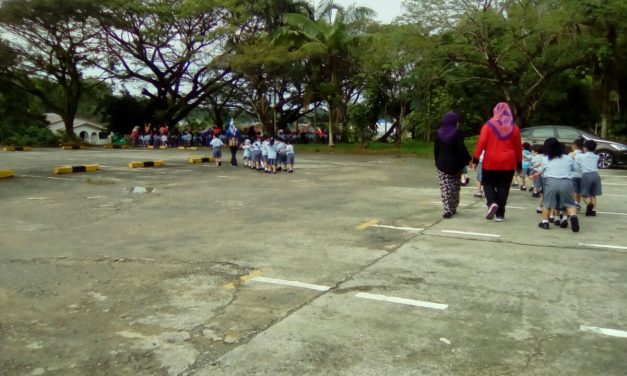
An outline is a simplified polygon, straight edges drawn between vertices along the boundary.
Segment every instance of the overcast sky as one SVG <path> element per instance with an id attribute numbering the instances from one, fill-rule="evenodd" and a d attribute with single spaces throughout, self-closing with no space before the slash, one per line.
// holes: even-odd
<path id="1" fill-rule="evenodd" d="M 398 16 L 400 16 L 402 12 L 401 5 L 402 0 L 334 0 L 339 4 L 343 6 L 347 6 L 354 4 L 357 6 L 363 6 L 368 7 L 377 12 L 377 20 L 384 23 L 388 23 Z M 316 0 L 316 4 L 318 4 L 320 0 Z"/>

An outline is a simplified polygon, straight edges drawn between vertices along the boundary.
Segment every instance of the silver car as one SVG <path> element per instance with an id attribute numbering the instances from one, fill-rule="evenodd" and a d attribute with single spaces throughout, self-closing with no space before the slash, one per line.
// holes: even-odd
<path id="1" fill-rule="evenodd" d="M 570 150 L 571 145 L 575 139 L 580 138 L 587 140 L 594 140 L 597 144 L 596 154 L 599 155 L 599 168 L 607 169 L 615 165 L 623 164 L 627 163 L 627 145 L 622 143 L 604 139 L 592 134 L 569 126 L 551 125 L 532 127 L 521 129 L 521 134 L 522 142 L 528 142 L 532 145 L 542 145 L 547 138 L 555 137 Z"/>

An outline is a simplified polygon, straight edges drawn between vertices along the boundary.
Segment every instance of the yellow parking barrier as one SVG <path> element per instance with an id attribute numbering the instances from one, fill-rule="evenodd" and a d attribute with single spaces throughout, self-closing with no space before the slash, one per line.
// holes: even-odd
<path id="1" fill-rule="evenodd" d="M 85 146 L 75 145 L 64 145 L 63 147 L 62 145 L 62 150 L 79 150 L 86 149 L 86 147 Z"/>
<path id="2" fill-rule="evenodd" d="M 0 170 L 0 178 L 10 178 L 15 176 L 15 172 L 12 170 Z"/>
<path id="3" fill-rule="evenodd" d="M 100 169 L 98 164 L 91 164 L 89 165 L 66 166 L 63 166 L 55 167 L 53 171 L 55 175 L 56 174 L 68 174 L 84 172 L 90 172 L 97 171 Z"/>
<path id="4" fill-rule="evenodd" d="M 161 167 L 165 164 L 163 160 L 154 160 L 156 161 L 151 161 L 137 162 L 135 161 L 128 164 L 129 168 L 134 168 L 155 167 Z"/>
<path id="5" fill-rule="evenodd" d="M 214 162 L 214 159 L 210 157 L 192 157 L 188 159 L 188 162 L 192 164 L 205 163 L 209 163 Z"/>
<path id="6" fill-rule="evenodd" d="M 4 151 L 32 151 L 32 148 L 27 146 L 6 146 L 5 148 L 4 146 Z"/>

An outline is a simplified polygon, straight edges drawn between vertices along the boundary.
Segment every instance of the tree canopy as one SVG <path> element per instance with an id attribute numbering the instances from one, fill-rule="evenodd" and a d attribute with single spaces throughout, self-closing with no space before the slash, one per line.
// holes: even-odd
<path id="1" fill-rule="evenodd" d="M 264 132 L 272 133 L 300 122 L 327 122 L 330 145 L 337 141 L 366 141 L 374 136 L 373 125 L 383 117 L 394 124 L 382 138 L 400 143 L 407 136 L 429 140 L 443 113 L 453 109 L 462 115 L 462 125 L 468 134 L 476 132 L 498 101 L 510 102 L 520 126 L 554 123 L 571 125 L 606 135 L 621 136 L 627 133 L 624 113 L 627 76 L 621 68 L 627 59 L 626 2 L 618 0 L 404 0 L 405 13 L 394 23 L 382 25 L 373 20 L 374 11 L 363 7 L 343 7 L 330 0 L 322 1 L 316 10 L 306 0 L 102 0 L 7 0 L 0 2 L 0 67 L 2 130 L 19 118 L 41 121 L 33 111 L 57 112 L 63 118 L 69 136 L 77 112 L 100 114 L 112 131 L 127 132 L 140 121 L 174 125 L 203 110 L 215 125 L 222 127 L 227 119 L 242 113 L 262 124 Z M 23 106 L 9 105 L 7 98 L 18 98 L 24 92 Z"/>

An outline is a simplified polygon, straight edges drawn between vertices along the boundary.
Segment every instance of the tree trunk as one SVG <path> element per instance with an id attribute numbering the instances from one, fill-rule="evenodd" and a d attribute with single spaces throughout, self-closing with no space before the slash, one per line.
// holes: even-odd
<path id="1" fill-rule="evenodd" d="M 392 125 L 383 136 L 378 139 L 379 142 L 387 142 L 388 139 L 393 133 L 395 131 L 398 124 L 398 121 L 395 120 L 395 121 Z"/>
<path id="2" fill-rule="evenodd" d="M 333 136 L 333 111 L 331 102 L 329 102 L 329 121 L 328 142 L 328 146 L 333 147 L 334 147 Z"/>
<path id="3" fill-rule="evenodd" d="M 609 124 L 608 117 L 607 113 L 604 110 L 601 116 L 601 135 L 599 135 L 603 138 L 607 138 L 608 124 Z"/>
<path id="4" fill-rule="evenodd" d="M 401 106 L 399 121 L 397 128 L 395 144 L 396 144 L 396 148 L 400 149 L 402 141 L 402 124 L 404 119 L 405 111 L 405 106 Z"/>

